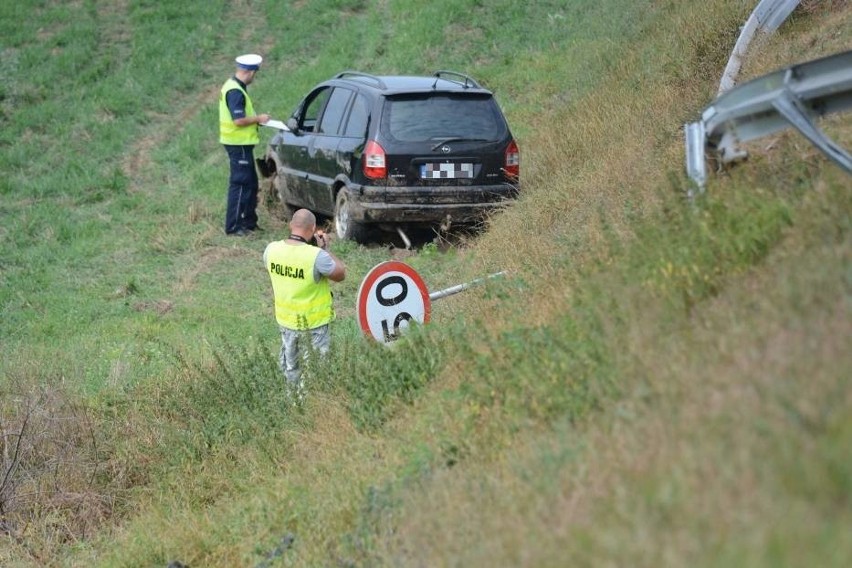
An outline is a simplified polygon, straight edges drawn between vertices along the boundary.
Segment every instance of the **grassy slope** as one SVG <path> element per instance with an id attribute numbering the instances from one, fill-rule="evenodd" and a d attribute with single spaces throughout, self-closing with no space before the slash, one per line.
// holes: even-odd
<path id="1" fill-rule="evenodd" d="M 401 3 L 330 2 L 292 7 L 285 18 L 271 2 L 239 39 L 217 33 L 225 5 L 169 14 L 169 10 L 97 11 L 86 4 L 62 25 L 50 14 L 40 34 L 86 38 L 86 30 L 107 30 L 99 44 L 56 39 L 59 54 L 82 50 L 77 62 L 57 63 L 57 76 L 70 66 L 107 84 L 98 108 L 70 82 L 61 96 L 17 76 L 4 97 L 4 117 L 26 121 L 10 104 L 32 104 L 39 114 L 78 112 L 68 132 L 39 131 L 34 122 L 3 129 L 4 184 L 3 297 L 4 387 L 15 393 L 62 376 L 95 392 L 92 414 L 103 423 L 106 479 L 94 491 L 118 501 L 109 513 L 130 522 L 89 542 L 68 528 L 63 533 L 79 545 L 71 563 L 94 559 L 105 565 L 161 564 L 177 556 L 192 565 L 256 564 L 287 533 L 297 537 L 283 564 L 558 565 L 569 555 L 574 564 L 842 565 L 850 558 L 849 469 L 843 457 L 849 445 L 849 224 L 848 181 L 794 135 L 783 135 L 728 177 L 715 179 L 697 215 L 681 207 L 676 192 L 683 188 L 679 126 L 707 103 L 746 8 L 733 1 L 688 8 L 672 3 L 539 4 L 522 12 L 510 2 Z M 220 68 L 253 37 L 263 37 L 270 64 L 256 86 L 256 98 L 282 117 L 306 86 L 344 67 L 381 71 L 470 70 L 498 92 L 524 147 L 526 197 L 472 248 L 459 255 L 422 254 L 409 260 L 437 287 L 505 267 L 515 275 L 507 288 L 449 299 L 435 315 L 444 332 L 421 338 L 431 357 L 402 345 L 395 355 L 363 346 L 350 319 L 339 322 L 340 354 L 316 372 L 317 390 L 303 415 L 283 411 L 269 352 L 252 352 L 258 340 L 274 351 L 263 271 L 245 268 L 264 246 L 263 240 L 234 243 L 218 235 L 225 163 L 209 127 Z M 850 9 L 828 2 L 787 25 L 745 72 L 756 75 L 795 60 L 830 53 L 848 43 Z M 355 275 L 337 296 L 345 319 L 362 273 L 387 253 L 343 247 Z M 56 520 L 31 528 L 31 554 L 56 559 L 65 508 L 55 506 Z M 107 166 L 93 160 L 76 141 L 88 131 L 120 137 L 98 148 Z M 126 35 L 170 29 L 174 40 L 139 44 L 128 61 Z M 168 64 L 161 53 L 177 43 L 198 56 L 189 63 Z M 21 65 L 19 55 L 31 52 L 6 41 L 2 65 Z M 850 147 L 848 121 L 834 119 L 829 132 Z M 163 74 L 176 89 L 171 108 L 150 93 L 164 89 Z M 58 159 L 30 164 L 27 153 L 46 145 Z M 233 346 L 205 350 L 221 333 Z M 167 354 L 176 349 L 191 362 L 176 365 Z M 283 26 L 280 44 L 266 30 Z M 7 552 L 26 562 L 25 546 Z"/>

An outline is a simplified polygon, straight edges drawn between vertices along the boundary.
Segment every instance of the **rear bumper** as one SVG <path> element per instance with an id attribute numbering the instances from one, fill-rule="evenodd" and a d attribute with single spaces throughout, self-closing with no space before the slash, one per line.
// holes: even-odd
<path id="1" fill-rule="evenodd" d="M 364 223 L 412 223 L 421 224 L 442 223 L 448 220 L 455 224 L 466 224 L 479 222 L 490 212 L 508 205 L 518 197 L 518 191 L 516 187 L 506 184 L 490 186 L 416 187 L 402 187 L 396 186 L 382 187 L 366 186 L 350 189 L 350 215 L 353 220 Z"/>

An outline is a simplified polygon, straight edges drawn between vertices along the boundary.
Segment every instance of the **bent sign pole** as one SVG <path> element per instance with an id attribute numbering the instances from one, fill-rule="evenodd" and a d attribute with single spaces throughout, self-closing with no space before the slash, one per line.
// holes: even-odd
<path id="1" fill-rule="evenodd" d="M 486 280 L 482 278 L 452 287 L 430 294 L 423 280 L 411 266 L 398 261 L 387 261 L 377 265 L 366 275 L 359 288 L 357 302 L 357 315 L 360 327 L 366 335 L 386 345 L 398 339 L 412 321 L 422 324 L 429 323 L 431 312 L 431 301 L 458 293 Z M 487 276 L 487 278 L 502 276 L 506 272 L 501 272 Z"/>
<path id="2" fill-rule="evenodd" d="M 446 297 L 458 293 L 467 289 L 486 280 L 485 278 L 480 278 L 469 283 L 465 283 L 442 290 L 430 294 L 430 299 L 434 301 L 434 300 Z M 505 275 L 505 271 L 501 271 L 501 272 L 489 275 L 487 278 L 493 278 Z"/>

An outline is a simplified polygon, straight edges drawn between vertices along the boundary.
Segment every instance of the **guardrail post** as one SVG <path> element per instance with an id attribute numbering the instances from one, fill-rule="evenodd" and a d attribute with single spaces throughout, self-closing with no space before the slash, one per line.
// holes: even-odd
<path id="1" fill-rule="evenodd" d="M 686 162 L 687 172 L 689 176 L 698 186 L 699 192 L 703 193 L 707 177 L 705 149 L 706 138 L 703 122 L 700 121 L 686 124 L 684 128 L 686 145 Z M 689 192 L 689 197 L 693 197 L 691 188 Z"/>
<path id="2" fill-rule="evenodd" d="M 810 114 L 802 101 L 787 88 L 775 98 L 772 104 L 775 109 L 828 157 L 848 173 L 852 173 L 852 156 L 829 138 L 812 122 Z M 789 81 L 793 70 L 788 70 L 785 80 L 786 85 Z"/>

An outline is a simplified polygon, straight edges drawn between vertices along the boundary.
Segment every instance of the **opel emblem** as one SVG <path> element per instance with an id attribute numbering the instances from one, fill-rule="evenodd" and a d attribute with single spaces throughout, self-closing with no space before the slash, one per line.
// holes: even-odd
<path id="1" fill-rule="evenodd" d="M 449 146 L 445 145 L 444 144 L 441 148 L 441 151 L 445 154 L 447 154 L 451 152 L 451 148 Z"/>

